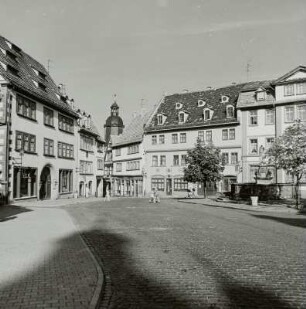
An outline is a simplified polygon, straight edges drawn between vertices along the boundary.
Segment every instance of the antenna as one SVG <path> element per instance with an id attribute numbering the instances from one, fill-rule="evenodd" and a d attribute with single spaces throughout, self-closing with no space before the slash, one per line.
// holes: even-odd
<path id="1" fill-rule="evenodd" d="M 50 72 L 50 65 L 52 61 L 53 60 L 49 59 L 47 61 L 47 70 L 49 74 Z"/>
<path id="2" fill-rule="evenodd" d="M 250 78 L 251 64 L 251 60 L 249 59 L 247 60 L 246 69 L 246 76 L 248 82 Z"/>
<path id="3" fill-rule="evenodd" d="M 141 109 L 143 109 L 145 105 L 145 102 L 144 104 L 145 99 L 143 97 L 141 100 L 140 106 L 141 104 Z"/>

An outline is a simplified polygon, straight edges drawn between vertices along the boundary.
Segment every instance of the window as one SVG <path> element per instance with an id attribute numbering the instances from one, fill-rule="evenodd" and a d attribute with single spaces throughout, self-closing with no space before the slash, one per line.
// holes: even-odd
<path id="1" fill-rule="evenodd" d="M 209 109 L 205 109 L 207 110 L 204 110 L 204 120 L 210 120 L 211 118 L 211 111 Z"/>
<path id="2" fill-rule="evenodd" d="M 80 160 L 80 174 L 92 174 L 93 172 L 93 163 L 92 161 L 88 161 Z"/>
<path id="3" fill-rule="evenodd" d="M 74 150 L 73 145 L 64 143 L 62 142 L 58 142 L 58 157 L 60 158 L 73 159 L 74 155 Z"/>
<path id="4" fill-rule="evenodd" d="M 157 143 L 157 136 L 156 135 L 152 135 L 152 145 L 158 144 Z"/>
<path id="5" fill-rule="evenodd" d="M 223 129 L 222 132 L 222 140 L 228 140 L 228 129 Z"/>
<path id="6" fill-rule="evenodd" d="M 271 110 L 266 110 L 266 125 L 273 125 L 275 122 L 275 113 L 273 109 L 269 109 Z"/>
<path id="7" fill-rule="evenodd" d="M 202 142 L 204 142 L 204 131 L 198 131 L 198 139 Z"/>
<path id="8" fill-rule="evenodd" d="M 274 138 L 272 137 L 268 137 L 270 138 L 266 138 L 266 147 L 267 149 L 272 147 L 274 143 Z"/>
<path id="9" fill-rule="evenodd" d="M 72 170 L 60 169 L 59 172 L 59 193 L 68 193 L 72 192 L 73 188 L 73 172 Z"/>
<path id="10" fill-rule="evenodd" d="M 257 111 L 250 111 L 249 114 L 249 125 L 254 126 L 252 125 L 257 125 L 258 123 L 258 118 Z"/>
<path id="11" fill-rule="evenodd" d="M 296 88 L 297 94 L 306 94 L 306 82 L 302 83 L 300 83 L 296 84 Z"/>
<path id="12" fill-rule="evenodd" d="M 238 153 L 237 152 L 233 152 L 232 154 L 231 152 L 231 164 L 237 164 L 238 162 Z"/>
<path id="13" fill-rule="evenodd" d="M 165 142 L 165 136 L 163 135 L 159 135 L 159 144 L 164 144 Z"/>
<path id="14" fill-rule="evenodd" d="M 292 84 L 288 85 L 284 85 L 284 94 L 285 96 L 289 96 L 294 95 L 294 85 Z"/>
<path id="15" fill-rule="evenodd" d="M 302 121 L 306 121 L 306 105 L 298 105 L 297 108 L 297 118 L 301 120 Z"/>
<path id="16" fill-rule="evenodd" d="M 157 114 L 157 123 L 158 125 L 162 125 L 163 123 L 163 115 L 159 114 L 158 116 Z"/>
<path id="17" fill-rule="evenodd" d="M 140 161 L 129 161 L 128 160 L 126 169 L 127 171 L 134 170 L 140 170 Z"/>
<path id="18" fill-rule="evenodd" d="M 178 102 L 176 104 L 176 109 L 181 109 L 182 108 L 182 104 Z"/>
<path id="19" fill-rule="evenodd" d="M 93 138 L 89 137 L 90 136 L 81 135 L 80 138 L 80 149 L 82 150 L 89 151 L 93 151 L 93 142 L 94 144 Z"/>
<path id="20" fill-rule="evenodd" d="M 172 134 L 172 142 L 173 144 L 177 144 L 178 142 L 178 134 Z"/>
<path id="21" fill-rule="evenodd" d="M 122 163 L 116 163 L 116 172 L 121 172 L 122 170 Z"/>
<path id="22" fill-rule="evenodd" d="M 115 156 L 121 156 L 121 148 L 116 148 L 115 151 Z"/>
<path id="23" fill-rule="evenodd" d="M 232 106 L 227 106 L 226 111 L 226 117 L 229 118 L 233 118 L 234 116 L 234 107 Z"/>
<path id="24" fill-rule="evenodd" d="M 44 155 L 50 156 L 54 156 L 54 141 L 50 139 L 44 138 Z"/>
<path id="25" fill-rule="evenodd" d="M 35 153 L 36 149 L 36 137 L 37 136 L 26 133 L 18 131 L 16 131 L 16 151 L 18 151 L 23 150 L 24 152 L 31 153 Z"/>
<path id="26" fill-rule="evenodd" d="M 188 188 L 188 182 L 186 181 L 182 178 L 174 178 L 174 191 L 186 191 Z"/>
<path id="27" fill-rule="evenodd" d="M 26 98 L 19 95 L 17 95 L 17 114 L 33 120 L 36 120 L 36 103 Z"/>
<path id="28" fill-rule="evenodd" d="M 199 107 L 201 107 L 205 105 L 205 101 L 201 100 L 198 100 L 197 105 Z"/>
<path id="29" fill-rule="evenodd" d="M 186 143 L 186 133 L 180 133 L 180 143 Z"/>
<path id="30" fill-rule="evenodd" d="M 224 95 L 222 95 L 221 98 L 221 103 L 227 103 L 229 101 L 229 97 Z"/>
<path id="31" fill-rule="evenodd" d="M 166 156 L 165 155 L 161 155 L 160 158 L 160 166 L 164 166 L 162 167 L 166 166 Z"/>
<path id="32" fill-rule="evenodd" d="M 58 125 L 59 129 L 66 132 L 73 133 L 74 129 L 73 131 L 74 122 L 73 119 L 70 118 L 60 114 L 58 116 L 58 121 L 59 121 Z"/>
<path id="33" fill-rule="evenodd" d="M 229 162 L 229 154 L 227 153 L 222 153 L 222 158 L 221 156 L 222 160 L 222 165 L 227 165 Z"/>
<path id="34" fill-rule="evenodd" d="M 206 141 L 208 142 L 212 142 L 212 131 L 211 130 L 207 130 L 206 133 Z"/>
<path id="35" fill-rule="evenodd" d="M 187 155 L 181 155 L 181 165 L 183 166 L 187 164 L 186 159 L 187 159 Z"/>
<path id="36" fill-rule="evenodd" d="M 173 166 L 178 166 L 179 164 L 179 155 L 174 155 L 173 158 Z"/>
<path id="37" fill-rule="evenodd" d="M 44 107 L 44 124 L 48 126 L 52 126 L 53 128 L 54 124 L 54 115 L 53 110 L 52 110 L 48 108 Z"/>
<path id="38" fill-rule="evenodd" d="M 285 122 L 293 122 L 294 120 L 294 107 L 292 106 L 288 107 L 285 107 Z"/>
<path id="39" fill-rule="evenodd" d="M 132 145 L 128 146 L 128 150 L 127 152 L 128 154 L 132 154 L 139 153 L 139 146 L 138 144 L 136 145 Z"/>
<path id="40" fill-rule="evenodd" d="M 103 170 L 103 159 L 97 159 L 97 169 L 99 170 Z"/>
<path id="41" fill-rule="evenodd" d="M 164 191 L 165 189 L 165 183 L 164 178 L 157 178 L 155 177 L 151 179 L 151 189 L 153 190 L 155 188 L 159 191 Z"/>
<path id="42" fill-rule="evenodd" d="M 229 140 L 234 140 L 235 138 L 235 129 L 233 128 L 234 129 L 229 129 Z"/>
<path id="43" fill-rule="evenodd" d="M 255 139 L 250 139 L 250 153 L 253 154 L 258 154 L 258 142 L 257 138 Z"/>
<path id="44" fill-rule="evenodd" d="M 158 166 L 158 156 L 154 155 L 152 157 L 152 166 L 154 167 Z"/>
<path id="45" fill-rule="evenodd" d="M 256 99 L 257 101 L 261 101 L 265 100 L 265 92 L 263 91 L 258 91 L 256 94 Z"/>
<path id="46" fill-rule="evenodd" d="M 179 112 L 179 121 L 180 123 L 184 123 L 185 121 L 185 115 L 182 111 L 180 114 Z"/>

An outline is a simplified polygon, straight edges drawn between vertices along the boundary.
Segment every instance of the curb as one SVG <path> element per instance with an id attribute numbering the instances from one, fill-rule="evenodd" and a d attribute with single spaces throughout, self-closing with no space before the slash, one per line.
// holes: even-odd
<path id="1" fill-rule="evenodd" d="M 91 309 L 96 309 L 100 303 L 103 295 L 102 291 L 104 290 L 105 283 L 103 270 L 92 251 L 86 242 L 86 241 L 83 236 L 79 226 L 77 222 L 72 218 L 66 210 L 65 211 L 72 223 L 75 227 L 79 235 L 84 247 L 91 257 L 92 261 L 93 261 L 97 271 L 97 277 L 98 275 L 96 287 L 90 303 L 88 308 Z"/>

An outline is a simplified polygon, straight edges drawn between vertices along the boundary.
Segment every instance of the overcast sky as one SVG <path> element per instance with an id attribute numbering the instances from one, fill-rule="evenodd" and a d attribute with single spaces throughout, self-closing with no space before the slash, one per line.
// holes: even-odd
<path id="1" fill-rule="evenodd" d="M 236 82 L 277 78 L 299 65 L 306 65 L 306 0 L 51 0 L 0 0 L 0 33 L 46 66 L 50 58 L 50 72 L 56 83 L 66 84 L 67 94 L 74 99 L 77 105 L 91 113 L 101 130 L 110 111 L 109 107 L 116 92 L 121 116 L 125 122 L 130 121 L 132 112 L 140 109 L 142 98 L 145 105 L 150 106 L 160 100 L 164 93 L 168 94 L 181 92 L 185 89 L 191 91 L 226 85 Z M 251 64 L 248 75 L 246 69 L 247 63 Z"/>

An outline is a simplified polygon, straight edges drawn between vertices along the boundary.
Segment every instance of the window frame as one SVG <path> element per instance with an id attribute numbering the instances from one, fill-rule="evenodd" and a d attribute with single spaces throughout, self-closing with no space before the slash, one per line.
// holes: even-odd
<path id="1" fill-rule="evenodd" d="M 54 111 L 51 109 L 44 106 L 43 109 L 44 125 L 47 126 L 55 128 L 54 127 Z M 49 117 L 49 121 L 48 119 L 47 117 Z"/>
<path id="2" fill-rule="evenodd" d="M 268 125 L 274 125 L 275 123 L 275 110 L 273 109 L 266 109 L 265 112 L 265 124 Z M 271 119 L 273 120 L 270 122 L 268 120 L 270 115 Z M 267 114 L 270 112 L 271 112 L 271 115 Z"/>
<path id="3" fill-rule="evenodd" d="M 158 166 L 162 167 L 166 167 L 166 155 L 160 155 L 160 165 Z"/>
<path id="4" fill-rule="evenodd" d="M 285 85 L 284 86 L 284 96 L 291 96 L 295 95 L 295 89 L 294 84 L 287 84 Z M 292 91 L 292 92 L 287 90 L 291 89 Z"/>
<path id="5" fill-rule="evenodd" d="M 15 150 L 16 152 L 20 152 L 21 150 L 25 153 L 32 154 L 36 154 L 36 135 L 16 130 L 15 135 L 16 133 L 15 142 Z"/>
<path id="6" fill-rule="evenodd" d="M 157 135 L 152 135 L 151 141 L 152 143 L 152 145 L 156 145 L 157 143 Z"/>
<path id="7" fill-rule="evenodd" d="M 158 141 L 159 139 L 159 144 L 165 144 L 165 135 L 163 134 L 161 135 L 159 135 Z"/>
<path id="8" fill-rule="evenodd" d="M 259 151 L 258 142 L 258 138 L 250 138 L 249 141 L 249 154 L 254 155 L 258 155 Z M 253 149 L 257 151 L 255 152 L 253 151 L 252 146 L 252 140 L 255 141 L 256 139 L 256 150 L 255 148 Z"/>
<path id="9" fill-rule="evenodd" d="M 74 119 L 59 113 L 58 114 L 58 129 L 62 131 L 70 134 L 74 134 Z"/>
<path id="10" fill-rule="evenodd" d="M 179 159 L 179 155 L 173 155 L 173 166 L 179 166 L 180 164 Z"/>
<path id="11" fill-rule="evenodd" d="M 180 133 L 180 143 L 186 143 L 187 141 L 187 133 Z"/>
<path id="12" fill-rule="evenodd" d="M 178 133 L 174 133 L 170 136 L 172 136 L 172 144 L 178 144 Z"/>
<path id="13" fill-rule="evenodd" d="M 33 121 L 37 121 L 36 118 L 36 110 L 37 110 L 35 101 L 31 100 L 26 97 L 19 94 L 17 94 L 16 97 L 16 114 L 20 116 L 28 119 Z"/>
<path id="14" fill-rule="evenodd" d="M 73 160 L 74 158 L 74 146 L 75 145 L 66 143 L 59 141 L 58 142 L 58 150 L 57 155 L 58 153 L 58 158 L 64 159 L 68 159 Z"/>
<path id="15" fill-rule="evenodd" d="M 258 111 L 256 110 L 251 110 L 253 111 L 249 111 L 249 126 L 258 126 Z M 256 123 L 254 123 L 255 121 L 253 120 L 256 120 Z"/>
<path id="16" fill-rule="evenodd" d="M 295 119 L 295 107 L 293 106 L 285 106 L 284 109 L 284 122 L 287 123 L 293 123 Z M 291 116 L 292 114 L 292 119 L 289 119 L 288 121 L 288 110 L 291 110 L 292 111 Z"/>
<path id="17" fill-rule="evenodd" d="M 46 156 L 54 157 L 54 140 L 48 138 L 44 138 L 44 143 L 43 147 L 44 151 L 43 150 L 44 156 Z M 52 149 L 52 151 L 49 150 Z M 47 152 L 46 150 L 47 148 Z"/>

